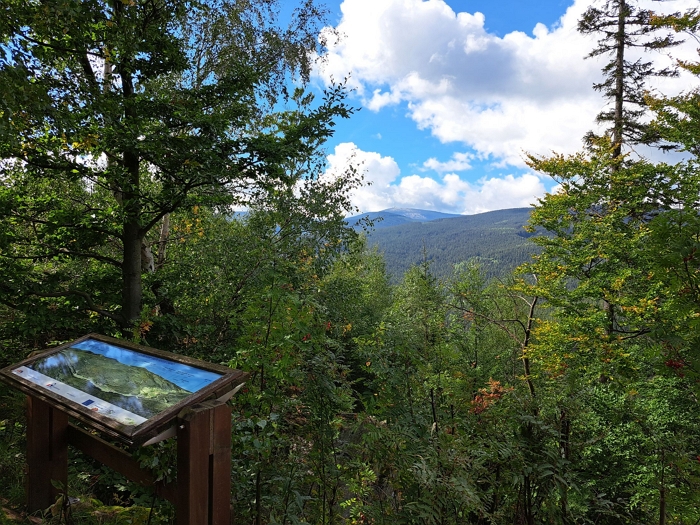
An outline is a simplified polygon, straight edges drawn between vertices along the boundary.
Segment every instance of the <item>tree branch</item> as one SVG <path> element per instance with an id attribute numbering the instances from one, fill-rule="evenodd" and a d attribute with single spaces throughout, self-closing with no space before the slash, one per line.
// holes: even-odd
<path id="1" fill-rule="evenodd" d="M 99 58 L 103 58 L 102 54 L 83 50 L 73 49 L 64 47 L 59 45 L 45 42 L 32 38 L 16 28 L 12 27 L 12 30 L 20 37 L 28 41 L 37 45 L 65 53 L 76 54 L 81 55 L 84 53 L 87 55 L 91 55 Z"/>
<path id="2" fill-rule="evenodd" d="M 65 291 L 48 293 L 33 291 L 29 292 L 29 295 L 46 298 L 57 297 L 66 297 L 75 295 L 83 298 L 87 304 L 86 310 L 92 311 L 111 319 L 122 325 L 124 320 L 123 320 L 122 316 L 97 307 L 89 293 L 78 290 L 67 290 Z"/>
<path id="3" fill-rule="evenodd" d="M 66 248 L 62 248 L 57 250 L 38 255 L 16 256 L 6 254 L 2 256 L 13 260 L 27 260 L 36 261 L 61 255 L 67 255 L 80 258 L 90 258 L 101 261 L 121 269 L 122 263 L 109 257 L 96 254 L 77 252 L 72 252 Z"/>

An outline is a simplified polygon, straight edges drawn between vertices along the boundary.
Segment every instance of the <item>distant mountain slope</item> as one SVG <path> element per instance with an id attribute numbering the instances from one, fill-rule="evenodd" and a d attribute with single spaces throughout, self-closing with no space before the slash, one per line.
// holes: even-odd
<path id="1" fill-rule="evenodd" d="M 450 275 L 453 265 L 459 262 L 474 259 L 480 262 L 488 276 L 502 275 L 524 262 L 528 261 L 538 248 L 527 239 L 532 236 L 523 229 L 529 218 L 531 208 L 517 208 L 490 212 L 473 215 L 439 218 L 425 222 L 412 221 L 390 226 L 378 227 L 367 235 L 370 246 L 377 245 L 385 257 L 388 271 L 397 282 L 410 266 L 422 262 L 424 248 L 434 274 L 441 277 Z M 381 215 L 386 212 L 377 212 Z"/>
<path id="2" fill-rule="evenodd" d="M 462 215 L 444 213 L 426 210 L 407 208 L 391 208 L 378 212 L 371 212 L 347 218 L 348 224 L 356 228 L 359 220 L 368 219 L 374 222 L 374 229 L 382 229 L 403 224 L 418 222 L 427 222 L 442 219 L 460 217 Z"/>

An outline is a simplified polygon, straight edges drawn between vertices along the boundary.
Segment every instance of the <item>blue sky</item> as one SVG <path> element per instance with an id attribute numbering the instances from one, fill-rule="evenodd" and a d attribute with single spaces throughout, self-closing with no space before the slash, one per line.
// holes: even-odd
<path id="1" fill-rule="evenodd" d="M 525 152 L 546 155 L 555 152 L 572 153 L 581 149 L 581 137 L 594 126 L 594 117 L 606 104 L 590 86 L 600 78 L 601 60 L 583 60 L 595 41 L 576 32 L 576 24 L 588 0 L 345 0 L 326 3 L 330 10 L 329 25 L 342 35 L 338 41 L 331 38 L 326 60 L 314 79 L 317 88 L 350 75 L 351 103 L 361 110 L 348 121 L 341 122 L 328 146 L 330 172 L 341 171 L 348 162 L 361 162 L 371 185 L 356 192 L 355 204 L 363 213 L 393 207 L 411 207 L 466 214 L 529 205 L 555 186 L 555 182 L 528 169 L 524 161 Z M 665 10 L 674 11 L 697 5 L 697 0 L 672 0 L 661 5 Z M 666 94 L 690 87 L 686 78 L 673 85 L 658 85 Z M 676 55 L 693 57 L 694 45 L 675 50 Z M 648 1 L 658 11 L 660 3 Z"/>

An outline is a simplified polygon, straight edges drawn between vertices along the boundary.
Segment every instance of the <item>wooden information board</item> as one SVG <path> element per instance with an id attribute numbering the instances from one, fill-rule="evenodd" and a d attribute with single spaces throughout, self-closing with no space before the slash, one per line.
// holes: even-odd
<path id="1" fill-rule="evenodd" d="M 67 481 L 67 444 L 72 445 L 136 482 L 153 486 L 157 493 L 175 503 L 178 525 L 229 524 L 231 413 L 225 401 L 247 378 L 248 374 L 222 366 L 95 334 L 90 334 L 77 340 L 46 351 L 0 370 L 0 379 L 27 393 L 27 419 L 28 505 L 30 511 L 42 510 L 51 505 Z M 125 451 L 94 435 L 90 428 L 131 446 L 147 444 L 166 437 L 178 436 L 178 479 L 175 486 L 160 485 Z M 69 416 L 83 424 L 88 430 L 69 423 Z"/>

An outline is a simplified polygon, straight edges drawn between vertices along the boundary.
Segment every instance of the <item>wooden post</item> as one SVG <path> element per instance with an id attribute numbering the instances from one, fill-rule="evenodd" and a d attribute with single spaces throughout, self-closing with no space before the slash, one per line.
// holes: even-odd
<path id="1" fill-rule="evenodd" d="M 44 510 L 55 503 L 57 496 L 67 490 L 67 465 L 68 461 L 67 446 L 67 434 L 68 418 L 67 414 L 52 407 L 43 401 L 33 396 L 27 396 L 27 463 L 28 467 L 27 486 L 27 499 L 28 509 L 30 513 Z M 55 487 L 54 482 L 62 488 Z"/>
<path id="2" fill-rule="evenodd" d="M 230 525 L 230 498 L 231 482 L 230 478 L 231 462 L 230 450 L 231 442 L 231 411 L 224 401 L 212 400 L 194 405 L 182 411 L 179 417 L 177 430 L 178 468 L 177 488 L 179 493 L 176 509 L 177 525 Z"/>
<path id="3" fill-rule="evenodd" d="M 76 427 L 69 426 L 67 414 L 32 396 L 27 396 L 27 422 L 28 508 L 30 512 L 43 511 L 56 502 L 57 497 L 67 489 L 68 442 L 105 464 L 121 472 L 133 481 L 146 485 L 155 485 L 156 491 L 175 503 L 177 525 L 230 525 L 231 459 L 231 410 L 224 401 L 216 400 L 202 402 L 185 409 L 179 414 L 177 424 L 177 450 L 178 474 L 175 489 L 158 486 L 148 472 L 144 472 L 129 455 L 106 442 Z M 52 481 L 62 488 L 55 487 Z"/>

